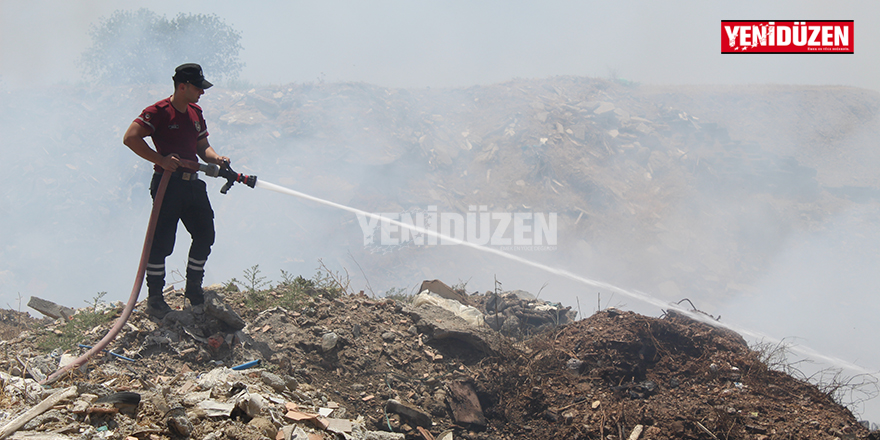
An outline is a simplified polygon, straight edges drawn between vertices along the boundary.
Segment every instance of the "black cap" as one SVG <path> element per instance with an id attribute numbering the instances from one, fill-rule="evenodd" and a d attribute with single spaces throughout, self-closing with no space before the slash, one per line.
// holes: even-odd
<path id="1" fill-rule="evenodd" d="M 193 84 L 197 87 L 204 89 L 210 88 L 213 84 L 206 80 L 205 79 L 201 68 L 199 64 L 191 63 L 187 63 L 179 66 L 175 69 L 175 74 L 173 78 L 176 82 Z"/>

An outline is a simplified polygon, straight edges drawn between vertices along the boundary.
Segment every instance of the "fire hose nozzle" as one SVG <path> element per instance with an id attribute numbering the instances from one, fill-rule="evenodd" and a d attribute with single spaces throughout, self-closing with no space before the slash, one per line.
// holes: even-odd
<path id="1" fill-rule="evenodd" d="M 257 176 L 253 175 L 246 175 L 240 174 L 240 178 L 241 176 L 243 179 L 239 181 L 243 183 L 246 185 L 254 189 L 257 181 Z"/>
<path id="2" fill-rule="evenodd" d="M 256 176 L 237 173 L 231 168 L 227 162 L 224 167 L 213 164 L 199 164 L 197 168 L 208 176 L 225 178 L 227 181 L 221 189 L 221 194 L 226 194 L 235 182 L 240 182 L 252 188 L 255 187 L 257 180 Z"/>
<path id="3" fill-rule="evenodd" d="M 226 184 L 221 189 L 221 193 L 225 194 L 232 186 L 236 182 L 242 183 L 252 188 L 256 186 L 257 176 L 251 176 L 239 173 L 237 173 L 227 165 L 225 168 L 221 168 L 219 171 L 220 176 L 226 178 L 227 180 Z"/>

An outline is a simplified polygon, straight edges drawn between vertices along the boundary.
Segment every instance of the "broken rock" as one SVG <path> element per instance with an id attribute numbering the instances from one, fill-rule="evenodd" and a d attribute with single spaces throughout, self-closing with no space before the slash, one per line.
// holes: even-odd
<path id="1" fill-rule="evenodd" d="M 451 312 L 456 316 L 463 319 L 469 324 L 473 326 L 483 326 L 483 314 L 475 307 L 467 305 L 453 299 L 444 298 L 434 293 L 426 291 L 419 294 L 413 299 L 412 304 L 415 308 L 428 304 L 440 307 Z"/>
<path id="2" fill-rule="evenodd" d="M 176 435 L 184 437 L 189 437 L 192 433 L 194 427 L 187 416 L 186 412 L 183 408 L 179 407 L 171 410 L 168 414 L 166 424 L 169 430 Z"/>
<path id="3" fill-rule="evenodd" d="M 393 399 L 389 399 L 386 404 L 386 412 L 398 414 L 411 423 L 420 426 L 428 428 L 432 425 L 432 423 L 430 415 L 419 409 L 411 405 L 405 404 Z"/>
<path id="4" fill-rule="evenodd" d="M 267 371 L 263 371 L 259 373 L 263 382 L 277 392 L 280 393 L 287 389 L 287 386 L 284 379 L 277 375 L 273 373 Z"/>
<path id="5" fill-rule="evenodd" d="M 468 383 L 455 381 L 448 384 L 449 393 L 447 397 L 447 401 L 453 413 L 453 418 L 456 423 L 473 426 L 477 428 L 485 428 L 487 425 L 487 421 L 483 412 L 477 396 L 472 387 Z"/>
<path id="6" fill-rule="evenodd" d="M 321 345 L 323 352 L 328 352 L 334 349 L 338 343 L 339 337 L 336 333 L 330 332 L 323 335 Z"/>
<path id="7" fill-rule="evenodd" d="M 265 436 L 269 438 L 273 438 L 278 432 L 274 424 L 268 419 L 264 417 L 255 417 L 248 422 L 248 425 L 255 428 Z"/>
<path id="8" fill-rule="evenodd" d="M 216 291 L 209 287 L 205 292 L 205 301 L 204 305 L 206 313 L 211 316 L 226 324 L 234 330 L 240 330 L 247 325 L 240 315 L 225 303 L 222 297 L 220 297 Z"/>

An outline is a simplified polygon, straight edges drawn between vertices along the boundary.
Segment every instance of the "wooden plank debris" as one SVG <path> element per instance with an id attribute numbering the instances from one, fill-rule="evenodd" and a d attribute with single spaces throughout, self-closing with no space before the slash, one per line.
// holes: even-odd
<path id="1" fill-rule="evenodd" d="M 4 439 L 22 427 L 29 421 L 48 410 L 60 402 L 77 395 L 77 386 L 71 386 L 57 391 L 45 399 L 40 403 L 33 407 L 14 419 L 0 430 L 0 439 Z"/>

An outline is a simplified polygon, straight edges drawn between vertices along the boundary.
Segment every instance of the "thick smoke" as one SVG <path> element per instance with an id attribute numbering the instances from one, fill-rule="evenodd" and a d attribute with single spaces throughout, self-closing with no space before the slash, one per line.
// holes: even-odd
<path id="1" fill-rule="evenodd" d="M 256 174 L 267 181 L 371 212 L 437 209 L 459 212 L 469 204 L 489 205 L 493 211 L 539 210 L 560 212 L 560 245 L 557 251 L 521 253 L 523 257 L 674 302 L 687 297 L 702 311 L 776 338 L 790 338 L 824 353 L 876 370 L 880 360 L 870 354 L 877 304 L 878 222 L 875 142 L 877 131 L 876 27 L 858 18 L 876 15 L 876 7 L 859 3 L 809 4 L 799 2 L 721 6 L 695 2 L 677 7 L 658 4 L 587 5 L 577 1 L 534 5 L 507 2 L 451 3 L 430 7 L 406 1 L 391 5 L 277 4 L 256 11 L 243 5 L 197 2 L 184 11 L 174 2 L 140 4 L 161 14 L 214 12 L 243 32 L 245 70 L 238 85 L 219 84 L 202 98 L 212 143 L 220 153 L 230 156 L 237 171 Z M 7 183 L 0 187 L 0 305 L 21 309 L 32 294 L 77 308 L 104 290 L 112 301 L 127 299 L 134 279 L 150 206 L 147 188 L 152 168 L 121 144 L 122 133 L 142 108 L 171 94 L 171 83 L 110 87 L 83 82 L 74 63 L 88 44 L 88 27 L 119 6 L 114 2 L 75 3 L 3 1 L 0 21 L 0 140 Z M 219 235 L 207 268 L 206 283 L 226 282 L 256 264 L 269 281 L 279 282 L 282 271 L 311 278 L 320 264 L 351 277 L 351 288 L 379 294 L 395 288 L 411 292 L 421 280 L 437 278 L 475 291 L 520 289 L 577 308 L 586 316 L 599 307 L 618 306 L 654 315 L 661 312 L 637 301 L 459 247 L 365 249 L 356 216 L 264 190 L 236 186 L 225 196 L 219 195 L 220 181 L 207 178 Z M 790 84 L 859 86 L 864 89 L 793 89 L 774 94 L 764 87 L 658 90 L 653 98 L 664 107 L 703 109 L 690 124 L 712 123 L 741 145 L 729 160 L 707 164 L 700 149 L 714 146 L 694 141 L 673 167 L 657 157 L 632 155 L 607 164 L 615 173 L 587 175 L 562 187 L 536 159 L 550 154 L 538 138 L 520 138 L 496 152 L 504 166 L 469 174 L 448 165 L 471 150 L 444 148 L 436 134 L 456 133 L 445 143 L 461 145 L 466 138 L 478 152 L 491 151 L 490 142 L 476 141 L 456 115 L 480 115 L 479 84 L 487 87 L 516 78 L 551 78 L 559 75 L 630 80 L 645 84 Z M 857 20 L 855 56 L 721 56 L 718 51 L 719 20 L 804 18 Z M 658 208 L 650 197 L 631 212 L 657 214 L 650 222 L 615 204 L 615 193 L 601 190 L 622 175 L 632 191 L 681 192 L 674 202 Z M 533 194 L 574 191 L 591 206 L 541 204 Z M 168 267 L 183 274 L 189 238 L 182 227 Z M 528 103 L 519 120 L 473 120 L 473 124 L 504 130 L 541 112 Z M 472 193 L 497 179 L 511 179 L 504 191 Z M 621 209 L 599 225 L 599 209 Z M 519 187 L 515 182 L 534 170 L 536 178 Z M 833 118 L 816 120 L 819 110 Z"/>

